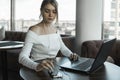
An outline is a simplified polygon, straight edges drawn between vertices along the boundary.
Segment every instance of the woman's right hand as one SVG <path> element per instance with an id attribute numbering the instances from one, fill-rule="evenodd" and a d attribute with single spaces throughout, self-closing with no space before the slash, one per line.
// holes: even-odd
<path id="1" fill-rule="evenodd" d="M 49 60 L 46 59 L 44 60 L 42 60 L 41 63 L 38 64 L 37 69 L 36 71 L 40 71 L 44 69 L 45 69 L 49 71 L 53 71 L 54 66 L 53 61 L 54 60 L 51 60 L 47 59 Z"/>

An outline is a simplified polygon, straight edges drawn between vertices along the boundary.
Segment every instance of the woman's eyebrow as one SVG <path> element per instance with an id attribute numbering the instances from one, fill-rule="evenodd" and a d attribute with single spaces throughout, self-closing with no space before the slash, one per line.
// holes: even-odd
<path id="1" fill-rule="evenodd" d="M 45 8 L 45 10 L 54 10 L 57 11 L 54 9 Z"/>

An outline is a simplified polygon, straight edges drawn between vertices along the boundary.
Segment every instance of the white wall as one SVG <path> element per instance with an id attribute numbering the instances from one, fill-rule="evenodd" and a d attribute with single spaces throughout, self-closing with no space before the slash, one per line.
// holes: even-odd
<path id="1" fill-rule="evenodd" d="M 76 47 L 78 52 L 80 50 L 80 46 L 82 43 L 83 42 L 89 40 L 100 40 L 102 35 L 102 29 L 103 13 L 103 0 L 77 0 L 77 4 L 76 8 L 77 8 L 76 12 L 77 10 L 76 15 Z"/>

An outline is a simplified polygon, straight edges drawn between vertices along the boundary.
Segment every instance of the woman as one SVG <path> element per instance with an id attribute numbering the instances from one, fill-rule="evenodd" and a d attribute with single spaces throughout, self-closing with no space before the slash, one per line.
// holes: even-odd
<path id="1" fill-rule="evenodd" d="M 55 58 L 60 49 L 63 54 L 63 55 L 68 57 L 73 60 L 77 60 L 78 56 L 77 54 L 71 52 L 64 44 L 61 38 L 59 33 L 57 31 L 54 24 L 55 24 L 55 20 L 57 24 L 58 18 L 58 6 L 56 0 L 43 0 L 43 3 L 42 1 L 40 12 L 41 10 L 42 21 L 39 23 L 31 27 L 30 28 L 27 33 L 24 46 L 19 56 L 19 63 L 20 63 L 26 67 L 34 70 L 38 72 L 43 70 L 46 69 L 50 71 L 53 71 L 54 65 L 52 60 L 47 60 L 47 58 Z M 36 61 L 38 60 L 42 60 L 42 62 L 38 63 Z"/>

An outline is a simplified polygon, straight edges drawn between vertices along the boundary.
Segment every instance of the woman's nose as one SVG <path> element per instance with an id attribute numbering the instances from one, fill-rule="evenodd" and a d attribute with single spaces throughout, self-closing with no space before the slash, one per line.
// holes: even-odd
<path id="1" fill-rule="evenodd" d="M 53 15 L 52 11 L 51 13 L 50 11 L 49 16 L 52 17 Z"/>

